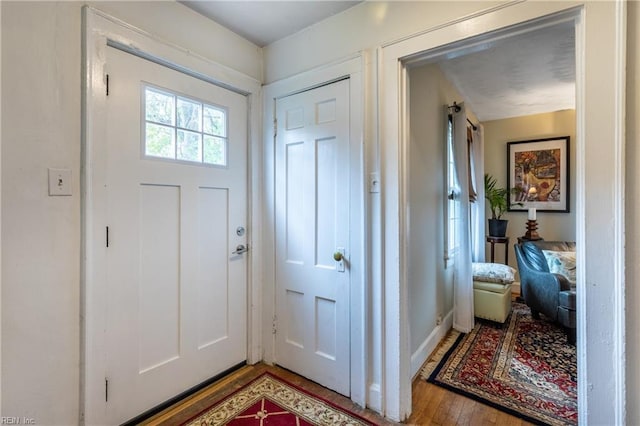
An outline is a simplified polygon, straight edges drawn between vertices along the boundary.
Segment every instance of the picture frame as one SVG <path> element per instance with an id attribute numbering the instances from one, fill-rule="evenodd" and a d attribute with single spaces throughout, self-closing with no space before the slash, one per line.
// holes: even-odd
<path id="1" fill-rule="evenodd" d="M 526 211 L 530 208 L 534 208 L 540 212 L 555 212 L 566 213 L 570 212 L 570 192 L 569 171 L 570 163 L 569 159 L 570 139 L 569 135 L 551 138 L 509 142 L 507 144 L 507 188 L 509 188 L 509 196 L 508 211 Z"/>

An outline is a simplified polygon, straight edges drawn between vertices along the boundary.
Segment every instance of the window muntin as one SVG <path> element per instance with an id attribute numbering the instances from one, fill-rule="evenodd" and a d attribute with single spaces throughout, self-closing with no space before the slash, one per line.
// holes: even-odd
<path id="1" fill-rule="evenodd" d="M 161 158 L 183 162 L 199 163 L 208 165 L 227 166 L 227 150 L 228 146 L 227 125 L 227 109 L 209 104 L 162 89 L 146 85 L 143 92 L 144 118 L 143 153 L 145 157 Z"/>

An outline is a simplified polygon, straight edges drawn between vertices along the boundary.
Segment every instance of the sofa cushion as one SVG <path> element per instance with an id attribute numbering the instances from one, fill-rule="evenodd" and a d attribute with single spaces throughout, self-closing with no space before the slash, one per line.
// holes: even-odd
<path id="1" fill-rule="evenodd" d="M 511 284 L 514 280 L 515 269 L 507 265 L 492 263 L 488 263 L 474 262 L 472 265 L 473 280 L 504 284 Z"/>
<path id="2" fill-rule="evenodd" d="M 542 250 L 561 251 L 575 251 L 575 242 L 555 241 L 548 241 L 540 240 L 538 241 L 532 241 L 524 242 L 521 247 L 524 256 L 533 269 L 542 272 L 550 272 L 546 258 L 543 253 Z"/>
<path id="3" fill-rule="evenodd" d="M 576 255 L 575 251 L 562 251 L 542 250 L 547 262 L 548 267 L 550 272 L 559 274 L 565 276 L 573 286 L 576 282 Z"/>

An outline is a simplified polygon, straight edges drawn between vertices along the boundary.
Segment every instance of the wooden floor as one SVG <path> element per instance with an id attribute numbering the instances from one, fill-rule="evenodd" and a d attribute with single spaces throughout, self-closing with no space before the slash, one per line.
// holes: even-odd
<path id="1" fill-rule="evenodd" d="M 271 372 L 286 380 L 359 415 L 378 425 L 393 425 L 398 424 L 384 419 L 370 410 L 362 409 L 347 398 L 282 368 L 259 363 L 253 366 L 246 366 L 206 388 L 193 396 L 160 413 L 142 424 L 147 425 L 161 425 L 165 426 L 179 424 L 193 417 L 220 399 L 238 389 L 265 371 Z M 530 425 L 528 423 L 470 399 L 456 394 L 429 383 L 418 377 L 413 381 L 413 414 L 404 424 L 417 425 Z"/>
<path id="2" fill-rule="evenodd" d="M 506 425 L 511 426 L 532 425 L 530 423 L 473 400 L 427 382 L 419 377 L 414 380 L 412 388 L 413 389 L 412 414 L 408 420 L 403 423 L 414 425 Z"/>

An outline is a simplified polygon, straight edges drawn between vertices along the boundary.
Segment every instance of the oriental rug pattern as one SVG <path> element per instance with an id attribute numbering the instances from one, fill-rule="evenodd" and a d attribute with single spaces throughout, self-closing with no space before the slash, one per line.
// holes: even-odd
<path id="1" fill-rule="evenodd" d="M 320 425 L 374 425 L 359 416 L 311 394 L 269 373 L 265 373 L 259 377 L 190 420 L 185 425 L 192 426 L 234 425 L 239 426 L 286 426 L 293 425 L 297 426 Z"/>
<path id="2" fill-rule="evenodd" d="M 434 361 L 427 363 L 422 372 L 423 378 L 430 382 L 466 396 L 536 424 L 561 425 L 577 425 L 577 370 L 575 346 L 568 345 L 563 328 L 549 322 L 532 319 L 529 309 L 525 304 L 514 303 L 512 312 L 504 324 L 476 319 L 476 325 L 471 333 L 450 337 L 449 347 L 442 348 Z"/>

